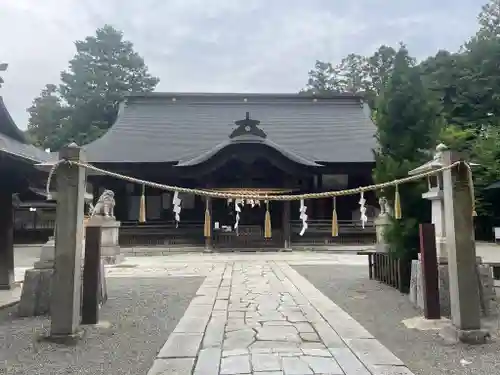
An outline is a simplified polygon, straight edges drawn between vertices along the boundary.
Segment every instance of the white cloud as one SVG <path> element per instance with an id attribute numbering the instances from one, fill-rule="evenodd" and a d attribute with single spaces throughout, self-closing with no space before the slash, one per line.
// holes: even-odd
<path id="1" fill-rule="evenodd" d="M 411 53 L 420 57 L 435 53 L 438 48 L 456 49 L 475 29 L 475 17 L 480 7 L 476 0 L 462 0 L 459 8 L 452 0 L 409 2 L 398 0 L 358 0 L 349 2 L 342 0 L 150 0 L 134 1 L 112 0 L 0 0 L 0 61 L 9 62 L 9 70 L 4 76 L 6 83 L 0 91 L 19 126 L 25 127 L 27 119 L 26 109 L 46 83 L 58 83 L 60 71 L 65 69 L 74 52 L 73 42 L 93 33 L 96 28 L 107 22 L 124 31 L 126 38 L 134 42 L 136 49 L 145 59 L 152 73 L 162 78 L 158 90 L 167 91 L 261 91 L 266 92 L 297 91 L 307 82 L 307 72 L 317 59 L 336 61 L 351 52 L 369 54 L 381 43 L 394 45 L 402 40 L 408 44 Z"/>

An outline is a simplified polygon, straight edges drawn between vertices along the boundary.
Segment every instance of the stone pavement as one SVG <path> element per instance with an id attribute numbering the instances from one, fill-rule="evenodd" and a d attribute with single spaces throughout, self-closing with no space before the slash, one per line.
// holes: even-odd
<path id="1" fill-rule="evenodd" d="M 180 321 L 160 351 L 148 375 L 172 374 L 183 375 L 234 375 L 238 374 L 283 375 L 327 374 L 348 375 L 412 375 L 405 365 L 350 316 L 291 268 L 290 264 L 320 264 L 330 263 L 365 264 L 366 258 L 352 255 L 261 254 L 245 255 L 232 254 L 228 255 L 215 254 L 172 257 L 159 257 L 127 260 L 123 268 L 110 269 L 108 275 L 112 277 L 126 274 L 146 272 L 153 277 L 166 273 L 180 275 L 205 274 L 205 280 Z M 139 261 L 141 265 L 133 266 Z"/>

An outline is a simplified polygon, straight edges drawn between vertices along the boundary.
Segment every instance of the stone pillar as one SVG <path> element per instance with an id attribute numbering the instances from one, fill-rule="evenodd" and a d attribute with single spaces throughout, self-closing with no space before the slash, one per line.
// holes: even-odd
<path id="1" fill-rule="evenodd" d="M 464 164 L 443 172 L 443 190 L 445 213 L 445 223 L 447 243 L 452 327 L 445 329 L 440 333 L 446 338 L 467 343 L 484 343 L 489 335 L 487 331 L 482 330 L 480 321 L 481 311 L 478 274 L 476 268 L 476 257 L 472 209 L 472 200 L 468 184 L 468 171 Z M 450 165 L 459 158 L 450 151 L 443 151 L 442 158 L 444 166 Z"/>
<path id="2" fill-rule="evenodd" d="M 284 250 L 289 250 L 292 248 L 291 243 L 291 225 L 290 221 L 291 207 L 291 202 L 289 201 L 283 201 L 283 211 L 282 216 L 283 228 Z"/>
<path id="3" fill-rule="evenodd" d="M 113 218 L 109 218 L 101 216 L 92 216 L 87 225 L 92 226 L 101 226 L 101 258 L 105 264 L 117 264 L 122 262 L 124 258 L 119 245 L 119 230 L 121 223 Z"/>
<path id="4" fill-rule="evenodd" d="M 83 232 L 85 184 L 85 172 L 84 168 L 72 166 L 62 163 L 56 173 L 58 195 L 57 202 L 54 273 L 52 279 L 52 288 L 50 306 L 58 306 L 50 309 L 51 322 L 50 337 L 62 341 L 75 339 L 79 337 L 81 293 L 81 258 L 83 242 Z M 59 151 L 60 159 L 77 160 L 84 160 L 82 149 L 73 143 Z"/>
<path id="5" fill-rule="evenodd" d="M 435 190 L 430 190 L 422 195 L 423 198 L 431 201 L 432 222 L 435 226 L 436 242 L 437 258 L 439 263 L 447 263 L 446 236 L 443 192 L 440 188 Z"/>
<path id="6" fill-rule="evenodd" d="M 13 218 L 12 193 L 9 189 L 6 189 L 0 192 L 0 290 L 9 290 L 13 288 L 15 284 L 14 271 L 14 257 L 13 234 L 14 227 Z"/>
<path id="7" fill-rule="evenodd" d="M 386 229 L 390 223 L 390 218 L 388 214 L 382 214 L 377 217 L 374 221 L 375 226 L 376 230 L 376 251 L 383 252 L 388 252 L 388 246 L 385 239 L 385 233 Z"/>

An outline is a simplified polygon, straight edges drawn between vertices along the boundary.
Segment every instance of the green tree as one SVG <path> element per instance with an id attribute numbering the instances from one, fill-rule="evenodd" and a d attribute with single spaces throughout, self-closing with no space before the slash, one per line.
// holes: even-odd
<path id="1" fill-rule="evenodd" d="M 49 84 L 42 90 L 41 95 L 33 100 L 33 105 L 27 110 L 30 115 L 28 125 L 27 135 L 33 144 L 40 147 L 52 149 L 61 143 L 59 138 L 61 129 L 64 119 L 68 117 L 69 108 L 62 105 L 61 100 L 58 94 L 56 86 Z"/>
<path id="2" fill-rule="evenodd" d="M 396 52 L 392 47 L 383 45 L 376 50 L 372 56 L 366 57 L 352 53 L 343 58 L 337 65 L 327 62 L 317 61 L 313 70 L 309 71 L 309 77 L 307 87 L 303 92 L 315 92 L 320 93 L 324 92 L 345 93 L 359 94 L 364 96 L 371 108 L 375 108 L 376 98 L 385 86 L 392 71 Z"/>
<path id="3" fill-rule="evenodd" d="M 90 36 L 81 41 L 75 42 L 76 54 L 69 63 L 69 69 L 61 73 L 61 82 L 56 93 L 60 96 L 62 105 L 65 110 L 65 116 L 60 123 L 54 123 L 56 136 L 51 144 L 53 148 L 57 149 L 66 144 L 73 141 L 80 145 L 90 142 L 103 135 L 115 121 L 119 104 L 124 98 L 126 94 L 133 92 L 148 92 L 153 91 L 160 79 L 151 75 L 142 57 L 134 51 L 133 44 L 123 38 L 123 33 L 108 25 L 97 29 L 95 36 Z M 36 107 L 29 113 L 33 118 L 32 123 L 36 124 L 39 116 Z M 42 139 L 36 139 L 37 143 L 47 147 Z M 56 111 L 53 117 L 58 119 L 57 106 L 53 106 Z M 47 113 L 43 116 L 50 117 Z"/>
<path id="4" fill-rule="evenodd" d="M 327 93 L 325 92 L 340 92 L 338 83 L 334 69 L 331 63 L 329 63 L 317 60 L 313 69 L 309 71 L 308 76 L 309 76 L 308 81 L 306 88 L 301 92 Z"/>
<path id="5" fill-rule="evenodd" d="M 476 35 L 477 38 L 482 39 L 489 39 L 496 38 L 500 37 L 500 0 L 491 0 L 483 6 L 478 18 L 480 28 Z"/>
<path id="6" fill-rule="evenodd" d="M 369 75 L 371 83 L 371 90 L 378 96 L 387 86 L 390 77 L 391 77 L 394 66 L 394 61 L 397 51 L 393 48 L 382 44 L 374 53 L 374 54 L 367 59 Z"/>
<path id="7" fill-rule="evenodd" d="M 414 66 L 414 59 L 410 57 L 406 49 L 403 45 L 395 55 L 393 71 L 387 83 L 378 100 L 375 120 L 377 125 L 377 137 L 379 144 L 379 149 L 375 151 L 376 166 L 373 173 L 375 182 L 384 182 L 407 176 L 409 171 L 421 165 L 429 160 L 428 153 L 423 151 L 434 149 L 441 125 L 441 121 L 437 115 L 435 106 L 429 101 L 428 96 L 420 77 L 420 70 Z M 391 250 L 402 256 L 413 256 L 418 249 L 418 223 L 428 221 L 429 211 L 423 208 L 421 195 L 425 188 L 425 182 L 406 184 L 399 187 L 403 217 L 401 220 L 393 220 L 387 233 L 387 237 Z M 392 204 L 394 204 L 395 189 L 386 189 L 383 193 Z"/>
<path id="8" fill-rule="evenodd" d="M 340 91 L 356 94 L 363 93 L 370 89 L 370 81 L 368 63 L 366 58 L 357 54 L 350 54 L 341 60 L 340 64 L 337 65 L 335 70 L 339 78 L 339 87 Z"/>

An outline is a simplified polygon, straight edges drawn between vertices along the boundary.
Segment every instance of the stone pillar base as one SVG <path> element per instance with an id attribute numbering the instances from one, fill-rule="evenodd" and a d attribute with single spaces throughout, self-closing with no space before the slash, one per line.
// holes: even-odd
<path id="1" fill-rule="evenodd" d="M 440 329 L 439 335 L 446 341 L 450 343 L 463 343 L 473 345 L 479 345 L 487 343 L 490 338 L 491 338 L 490 333 L 486 330 L 481 329 L 475 330 L 462 330 L 452 325 Z"/>
<path id="2" fill-rule="evenodd" d="M 101 246 L 101 258 L 104 264 L 107 265 L 113 265 L 118 264 L 124 261 L 125 257 L 121 252 L 120 247 L 118 246 Z"/>
<path id="3" fill-rule="evenodd" d="M 51 289 L 51 283 L 53 272 L 53 268 L 46 268 L 44 269 L 32 269 L 26 270 L 22 289 L 21 298 L 18 307 L 18 314 L 22 317 L 27 317 L 44 315 L 49 313 Z"/>
<path id="4" fill-rule="evenodd" d="M 389 250 L 388 244 L 386 243 L 385 238 L 385 232 L 387 227 L 390 223 L 390 219 L 388 215 L 382 215 L 377 217 L 374 221 L 376 232 L 376 237 L 377 241 L 376 246 L 376 251 L 379 252 L 388 252 Z"/>
<path id="5" fill-rule="evenodd" d="M 46 315 L 50 313 L 50 305 L 52 286 L 52 278 L 54 270 L 53 268 L 35 269 L 26 270 L 21 295 L 20 301 L 18 305 L 18 315 L 21 317 L 29 317 Z M 102 261 L 101 264 L 101 275 L 104 275 L 100 281 L 100 303 L 101 305 L 105 303 L 108 297 L 107 292 L 107 287 L 104 272 L 104 266 Z M 81 287 L 83 287 L 83 268 L 82 271 L 82 282 Z"/>
<path id="6" fill-rule="evenodd" d="M 493 277 L 489 266 L 481 264 L 481 258 L 477 257 L 477 262 L 478 276 L 479 276 L 481 292 L 481 309 L 483 316 L 491 316 L 496 310 L 496 294 L 495 294 Z M 442 259 L 438 266 L 439 276 L 439 291 L 441 315 L 444 317 L 451 317 L 451 312 L 448 265 L 446 259 Z M 424 308 L 422 276 L 421 264 L 419 260 L 413 260 L 412 263 L 410 289 L 409 297 L 411 302 L 420 309 Z"/>

